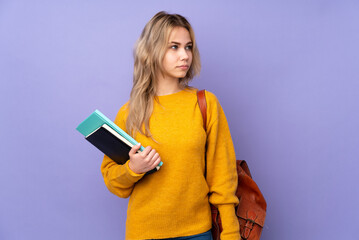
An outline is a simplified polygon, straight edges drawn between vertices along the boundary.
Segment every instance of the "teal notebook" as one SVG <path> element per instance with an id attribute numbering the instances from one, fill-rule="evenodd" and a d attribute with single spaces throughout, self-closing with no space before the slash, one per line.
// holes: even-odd
<path id="1" fill-rule="evenodd" d="M 83 135 L 86 137 L 98 129 L 104 124 L 106 124 L 131 143 L 131 144 L 136 145 L 139 143 L 129 135 L 98 110 L 96 109 L 94 112 L 81 123 L 80 123 L 76 129 Z M 142 145 L 139 151 L 143 151 L 145 149 Z M 158 165 L 162 167 L 162 162 Z"/>
<path id="2" fill-rule="evenodd" d="M 132 144 L 135 145 L 139 143 L 135 140 L 119 127 L 103 114 L 98 110 L 96 109 L 94 112 L 81 123 L 79 125 L 76 129 L 82 134 L 86 137 L 104 124 L 106 124 L 126 139 Z M 145 147 L 141 146 L 140 150 L 143 151 Z"/>

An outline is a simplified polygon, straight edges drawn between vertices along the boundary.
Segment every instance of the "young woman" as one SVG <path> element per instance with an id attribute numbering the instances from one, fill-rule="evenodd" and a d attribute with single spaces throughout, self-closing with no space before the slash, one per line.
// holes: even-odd
<path id="1" fill-rule="evenodd" d="M 207 132 L 203 127 L 203 119 L 197 103 L 196 89 L 188 86 L 189 81 L 200 72 L 200 63 L 199 54 L 192 27 L 185 18 L 179 15 L 159 12 L 147 23 L 136 45 L 133 82 L 133 86 L 129 101 L 120 108 L 115 123 L 138 141 L 140 145 L 134 146 L 129 154 L 130 158 L 125 165 L 118 165 L 105 155 L 101 168 L 106 185 L 111 192 L 122 198 L 130 197 L 128 206 L 126 228 L 126 239 L 134 240 L 141 239 L 196 239 L 211 240 L 211 219 L 210 202 L 218 208 L 221 216 L 223 229 L 221 240 L 239 240 L 239 224 L 234 210 L 238 202 L 235 192 L 237 185 L 236 160 L 233 144 L 225 115 L 215 95 L 206 91 L 207 111 Z M 144 174 L 158 165 L 162 161 L 163 165 L 158 172 L 148 175 Z M 141 145 L 146 147 L 143 152 L 137 153 Z M 207 159 L 207 166 L 205 162 L 205 154 Z"/>

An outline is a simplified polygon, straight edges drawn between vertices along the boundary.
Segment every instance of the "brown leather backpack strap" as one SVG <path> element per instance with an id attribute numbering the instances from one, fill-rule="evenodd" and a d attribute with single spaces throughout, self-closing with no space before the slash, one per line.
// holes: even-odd
<path id="1" fill-rule="evenodd" d="M 205 90 L 201 90 L 197 91 L 197 97 L 199 108 L 200 108 L 203 119 L 203 126 L 205 130 L 207 130 L 206 126 L 207 118 L 207 107 L 205 95 Z"/>
<path id="2" fill-rule="evenodd" d="M 207 107 L 205 95 L 205 91 L 204 89 L 202 90 L 197 91 L 197 99 L 200 110 L 202 115 L 203 121 L 203 127 L 205 131 L 207 130 L 206 126 L 207 118 Z M 205 170 L 204 175 L 206 179 L 207 169 L 207 165 L 206 154 L 205 156 Z M 206 145 L 205 149 L 207 149 L 207 145 Z M 216 210 L 218 211 L 217 208 Z"/>

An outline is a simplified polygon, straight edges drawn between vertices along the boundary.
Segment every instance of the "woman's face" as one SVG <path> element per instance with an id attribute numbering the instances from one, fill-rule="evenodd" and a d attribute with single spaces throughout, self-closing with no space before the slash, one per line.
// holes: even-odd
<path id="1" fill-rule="evenodd" d="M 164 56 L 163 63 L 162 63 L 164 71 L 163 73 L 165 78 L 171 78 L 175 80 L 185 77 L 191 65 L 192 61 L 192 41 L 188 30 L 182 27 L 176 27 L 170 32 L 169 40 L 166 52 Z"/>

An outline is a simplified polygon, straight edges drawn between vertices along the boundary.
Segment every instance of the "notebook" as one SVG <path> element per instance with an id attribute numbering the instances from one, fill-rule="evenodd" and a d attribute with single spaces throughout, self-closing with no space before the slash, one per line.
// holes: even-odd
<path id="1" fill-rule="evenodd" d="M 76 128 L 79 132 L 85 136 L 85 139 L 117 163 L 120 164 L 125 164 L 129 157 L 129 152 L 134 145 L 138 144 L 136 140 L 135 140 L 98 110 L 96 110 L 87 118 Z M 157 167 L 150 171 L 145 174 L 149 174 L 155 172 L 159 170 L 163 163 L 161 162 Z M 142 145 L 139 151 L 143 151 L 144 147 Z"/>

